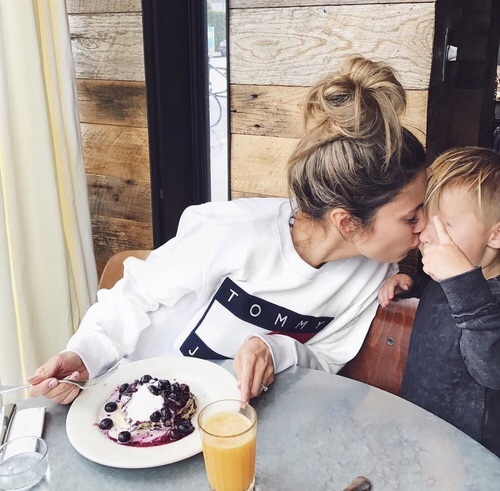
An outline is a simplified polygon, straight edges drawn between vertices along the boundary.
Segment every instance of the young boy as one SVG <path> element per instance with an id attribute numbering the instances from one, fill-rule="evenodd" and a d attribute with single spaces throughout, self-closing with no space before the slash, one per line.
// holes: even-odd
<path id="1" fill-rule="evenodd" d="M 388 278 L 379 291 L 379 303 L 385 307 L 395 295 L 420 297 L 411 337 L 407 364 L 402 384 L 401 396 L 439 416 L 469 435 L 500 457 L 500 154 L 484 148 L 468 147 L 448 151 L 439 157 L 429 169 L 429 185 L 426 198 L 428 222 L 420 236 L 423 270 L 428 276 L 416 277 L 414 282 L 408 275 L 398 274 Z"/>

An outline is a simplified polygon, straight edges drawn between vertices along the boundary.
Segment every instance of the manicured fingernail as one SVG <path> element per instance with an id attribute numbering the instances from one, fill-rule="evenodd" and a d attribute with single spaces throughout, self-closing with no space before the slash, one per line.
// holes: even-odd
<path id="1" fill-rule="evenodd" d="M 58 383 L 57 380 L 53 379 L 48 383 L 48 385 L 51 389 L 52 388 L 56 387 Z"/>

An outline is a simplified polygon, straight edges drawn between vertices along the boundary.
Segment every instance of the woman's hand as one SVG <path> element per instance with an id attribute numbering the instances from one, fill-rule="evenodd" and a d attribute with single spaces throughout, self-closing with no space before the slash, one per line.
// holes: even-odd
<path id="1" fill-rule="evenodd" d="M 378 297 L 379 303 L 382 307 L 386 307 L 394 297 L 397 292 L 410 290 L 408 289 L 413 285 L 413 280 L 407 275 L 402 273 L 398 273 L 387 278 L 382 285 L 379 290 Z"/>
<path id="2" fill-rule="evenodd" d="M 81 390 L 76 386 L 64 383 L 60 384 L 57 379 L 66 378 L 71 380 L 88 379 L 88 372 L 81 358 L 74 352 L 67 351 L 51 357 L 45 364 L 38 368 L 32 376 L 28 377 L 28 382 L 33 385 L 29 390 L 30 397 L 37 397 L 42 396 L 52 399 L 56 402 L 63 404 L 68 404 L 74 400 Z"/>
<path id="3" fill-rule="evenodd" d="M 270 350 L 266 343 L 257 337 L 251 337 L 242 344 L 235 357 L 233 365 L 237 375 L 238 385 L 241 391 L 241 400 L 248 403 L 251 398 L 258 396 L 263 391 L 263 386 L 268 387 L 274 380 L 274 366 Z"/>

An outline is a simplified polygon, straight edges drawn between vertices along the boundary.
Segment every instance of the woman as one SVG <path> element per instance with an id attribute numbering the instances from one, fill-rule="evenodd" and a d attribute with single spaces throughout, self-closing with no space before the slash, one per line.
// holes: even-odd
<path id="1" fill-rule="evenodd" d="M 305 118 L 308 130 L 289 161 L 288 179 L 292 199 L 257 198 L 221 203 L 209 203 L 188 208 L 181 218 L 177 236 L 152 253 L 146 261 L 127 259 L 124 278 L 112 289 L 99 291 L 98 302 L 88 310 L 76 334 L 69 341 L 68 350 L 50 359 L 30 379 L 32 396 L 44 395 L 66 404 L 76 397 L 78 389 L 57 382 L 54 377 L 84 378 L 98 374 L 119 358 L 134 359 L 173 354 L 206 358 L 233 358 L 243 400 L 247 401 L 268 388 L 276 373 L 295 365 L 336 372 L 358 352 L 377 308 L 377 292 L 384 279 L 396 270 L 393 265 L 418 245 L 418 235 L 425 224 L 421 212 L 426 186 L 424 149 L 413 135 L 402 127 L 399 118 L 405 108 L 406 94 L 389 66 L 359 57 L 347 61 L 339 71 L 313 86 L 306 102 Z"/>

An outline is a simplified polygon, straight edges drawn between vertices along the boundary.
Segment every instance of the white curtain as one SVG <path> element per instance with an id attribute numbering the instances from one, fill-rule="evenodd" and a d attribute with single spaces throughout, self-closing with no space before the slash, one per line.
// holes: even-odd
<path id="1" fill-rule="evenodd" d="M 3 384 L 20 383 L 52 355 L 63 349 L 84 313 L 94 300 L 97 287 L 97 277 L 93 251 L 85 172 L 82 155 L 74 70 L 65 0 L 0 0 L 0 379 Z"/>

